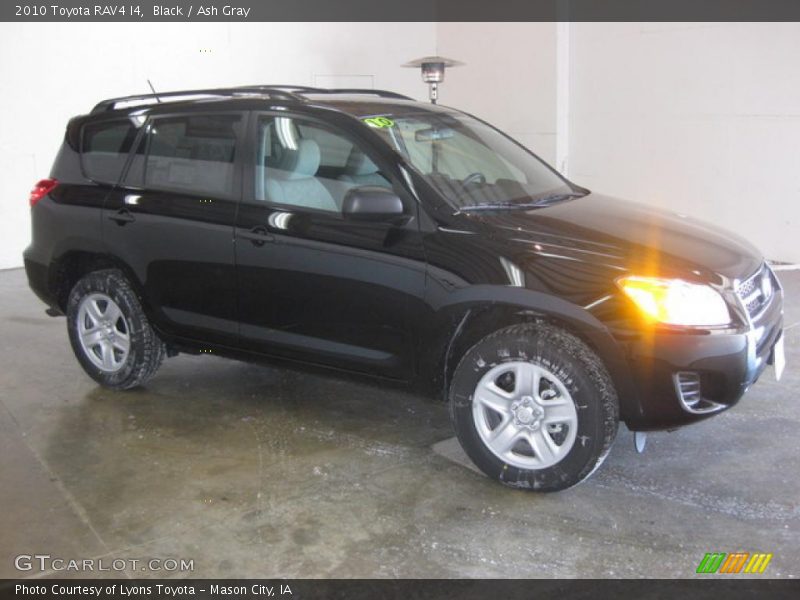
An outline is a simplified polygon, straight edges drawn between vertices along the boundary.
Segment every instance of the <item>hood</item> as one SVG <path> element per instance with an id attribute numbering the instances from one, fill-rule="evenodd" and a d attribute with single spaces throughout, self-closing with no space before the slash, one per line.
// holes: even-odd
<path id="1" fill-rule="evenodd" d="M 697 277 L 707 280 L 714 275 L 729 279 L 743 278 L 755 272 L 763 260 L 758 250 L 743 238 L 710 224 L 676 213 L 616 198 L 591 193 L 583 197 L 565 201 L 548 207 L 528 210 L 507 210 L 473 213 L 489 230 L 491 235 L 528 246 L 532 252 L 551 257 L 602 263 L 619 270 L 634 271 L 646 275 Z"/>

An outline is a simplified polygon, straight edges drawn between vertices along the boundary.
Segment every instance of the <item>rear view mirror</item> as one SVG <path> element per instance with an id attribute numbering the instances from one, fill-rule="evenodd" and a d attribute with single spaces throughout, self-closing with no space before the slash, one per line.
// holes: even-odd
<path id="1" fill-rule="evenodd" d="M 349 190 L 344 197 L 342 211 L 345 218 L 364 221 L 382 221 L 402 216 L 404 212 L 403 204 L 401 200 L 392 190 L 377 186 L 360 186 Z"/>
<path id="2" fill-rule="evenodd" d="M 454 132 L 451 128 L 435 127 L 418 130 L 415 134 L 415 141 L 422 142 L 434 141 L 451 138 L 454 136 Z"/>

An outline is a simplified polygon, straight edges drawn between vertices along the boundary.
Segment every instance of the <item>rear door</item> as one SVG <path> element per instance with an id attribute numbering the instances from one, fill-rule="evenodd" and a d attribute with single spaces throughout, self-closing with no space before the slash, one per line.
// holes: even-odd
<path id="1" fill-rule="evenodd" d="M 246 166 L 243 198 L 237 221 L 236 248 L 242 344 L 251 350 L 399 379 L 410 378 L 415 371 L 414 350 L 425 284 L 425 265 L 415 202 L 399 184 L 396 175 L 364 141 L 343 130 L 309 118 L 280 113 L 252 115 L 247 149 L 252 155 Z M 351 188 L 366 183 L 395 189 L 406 205 L 407 217 L 395 222 L 360 222 L 344 219 L 341 209 L 343 195 Z"/>
<path id="2" fill-rule="evenodd" d="M 110 253 L 119 257 L 130 267 L 141 284 L 158 326 L 169 334 L 192 339 L 227 344 L 235 344 L 238 334 L 233 235 L 237 202 L 241 192 L 241 175 L 237 160 L 245 118 L 242 113 L 192 113 L 150 118 L 137 144 L 122 182 L 106 199 L 103 218 L 106 244 Z"/>

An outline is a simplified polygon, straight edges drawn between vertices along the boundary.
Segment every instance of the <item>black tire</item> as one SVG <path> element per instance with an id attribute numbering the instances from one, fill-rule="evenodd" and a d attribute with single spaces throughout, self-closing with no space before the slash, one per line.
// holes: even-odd
<path id="1" fill-rule="evenodd" d="M 471 460 L 489 477 L 514 488 L 539 491 L 559 491 L 575 485 L 589 477 L 602 463 L 610 450 L 618 428 L 618 404 L 616 392 L 607 371 L 598 356 L 576 336 L 550 324 L 525 324 L 508 327 L 487 336 L 466 352 L 455 371 L 449 393 L 451 415 L 458 439 Z M 540 469 L 527 469 L 509 464 L 488 447 L 478 432 L 473 415 L 473 404 L 477 386 L 489 371 L 505 362 L 528 362 L 558 374 L 574 403 L 577 417 L 577 433 L 571 448 L 556 464 Z"/>
<path id="2" fill-rule="evenodd" d="M 166 348 L 151 326 L 142 308 L 140 301 L 122 272 L 116 269 L 107 269 L 89 273 L 76 283 L 69 294 L 66 312 L 68 333 L 73 350 L 79 362 L 88 375 L 104 387 L 117 390 L 124 390 L 143 385 L 156 373 L 166 354 Z M 88 355 L 80 340 L 79 325 L 79 311 L 82 301 L 93 294 L 102 294 L 114 301 L 121 311 L 129 341 L 129 347 L 126 358 L 116 370 L 109 372 L 98 367 Z"/>

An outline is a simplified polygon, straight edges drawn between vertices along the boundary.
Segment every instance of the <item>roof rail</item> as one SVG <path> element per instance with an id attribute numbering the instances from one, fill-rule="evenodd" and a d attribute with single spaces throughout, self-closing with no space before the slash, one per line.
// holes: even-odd
<path id="1" fill-rule="evenodd" d="M 245 87 L 256 87 L 273 89 L 299 92 L 303 93 L 308 92 L 317 92 L 324 91 L 324 89 L 315 87 L 307 86 L 294 85 L 272 84 L 260 84 L 262 85 L 248 86 Z"/>
<path id="2" fill-rule="evenodd" d="M 260 85 L 256 86 L 247 86 L 250 87 L 268 90 L 272 89 L 275 90 L 292 92 L 298 94 L 357 94 L 372 95 L 389 98 L 399 99 L 414 100 L 411 97 L 391 91 L 367 88 L 324 88 L 294 85 Z"/>
<path id="3" fill-rule="evenodd" d="M 322 89 L 318 92 L 325 93 L 359 94 L 374 95 L 381 97 L 397 99 L 414 100 L 414 99 L 408 96 L 391 91 L 375 89 L 353 88 L 334 88 L 330 89 Z"/>
<path id="4" fill-rule="evenodd" d="M 178 101 L 183 98 L 196 96 L 217 97 L 229 97 L 244 94 L 265 94 L 278 99 L 306 102 L 303 94 L 315 93 L 322 94 L 363 94 L 396 99 L 413 100 L 413 98 L 394 92 L 383 90 L 352 88 L 319 88 L 306 86 L 288 85 L 250 85 L 236 87 L 187 90 L 149 94 L 134 95 L 114 98 L 104 100 L 95 105 L 91 112 L 92 114 L 115 110 L 119 104 L 128 103 L 146 105 L 160 103 L 164 100 Z"/>
<path id="5" fill-rule="evenodd" d="M 300 101 L 306 101 L 303 97 L 291 92 L 289 88 L 296 89 L 295 86 L 285 86 L 285 88 L 272 86 L 258 86 L 220 88 L 189 90 L 135 95 L 113 98 L 104 100 L 95 105 L 91 112 L 93 114 L 116 109 L 118 104 L 129 103 L 135 103 L 145 105 L 160 103 L 163 99 L 177 101 L 183 98 L 195 96 L 218 97 L 228 97 L 243 94 L 266 94 L 281 99 Z"/>

